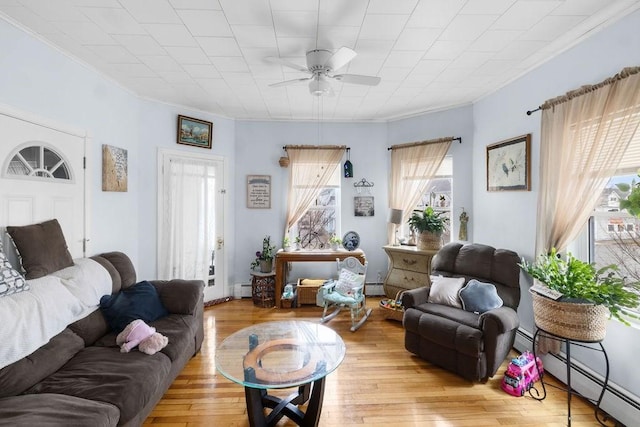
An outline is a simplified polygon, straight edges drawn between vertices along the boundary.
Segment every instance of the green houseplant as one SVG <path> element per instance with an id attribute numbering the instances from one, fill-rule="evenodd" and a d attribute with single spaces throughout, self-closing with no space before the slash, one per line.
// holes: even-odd
<path id="1" fill-rule="evenodd" d="M 333 233 L 329 239 L 329 243 L 331 247 L 332 250 L 338 250 L 339 246 L 342 242 L 342 239 L 334 234 Z"/>
<path id="2" fill-rule="evenodd" d="M 619 275 L 615 264 L 598 269 L 592 264 L 579 260 L 569 253 L 565 258 L 560 257 L 556 249 L 552 248 L 548 254 L 542 254 L 532 263 L 522 260 L 520 267 L 532 277 L 562 295 L 558 300 L 543 297 L 532 291 L 534 299 L 534 316 L 539 327 L 552 333 L 557 333 L 552 329 L 556 326 L 547 323 L 556 321 L 565 325 L 575 324 L 572 333 L 581 334 L 580 328 L 592 329 L 583 333 L 596 333 L 594 329 L 601 329 L 602 336 L 589 337 L 588 341 L 596 341 L 604 338 L 606 319 L 612 317 L 629 326 L 628 320 L 624 317 L 633 318 L 637 317 L 623 309 L 635 309 L 640 302 L 638 282 L 628 282 L 626 278 Z M 598 319 L 598 326 L 589 324 L 590 320 L 586 318 L 564 319 L 563 315 L 575 315 L 581 309 L 591 312 L 592 317 L 597 310 L 599 316 L 605 319 Z M 547 315 L 545 320 L 541 310 L 549 309 L 549 304 L 559 304 L 555 312 Z M 568 338 L 584 339 L 582 336 L 569 336 Z"/>
<path id="3" fill-rule="evenodd" d="M 429 206 L 422 210 L 415 210 L 408 221 L 410 229 L 418 235 L 417 245 L 420 250 L 440 249 L 442 242 L 441 237 L 448 221 L 443 212 L 438 212 Z"/>
<path id="4" fill-rule="evenodd" d="M 260 265 L 260 271 L 266 273 L 272 271 L 272 266 L 273 260 L 275 253 L 276 246 L 271 244 L 270 236 L 265 236 L 263 240 L 262 250 L 256 252 L 256 258 L 251 264 L 251 268 L 254 269 Z"/>

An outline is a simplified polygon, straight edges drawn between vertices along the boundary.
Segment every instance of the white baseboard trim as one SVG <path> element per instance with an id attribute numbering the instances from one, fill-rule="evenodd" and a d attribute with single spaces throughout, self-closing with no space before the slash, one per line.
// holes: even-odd
<path id="1" fill-rule="evenodd" d="M 640 398 L 609 380 L 600 408 L 619 422 L 627 426 L 635 425 L 640 417 Z M 572 365 L 571 378 L 572 388 L 587 397 L 597 399 L 604 382 L 604 378 L 593 370 L 572 358 L 571 365 Z M 548 354 L 541 357 L 545 372 L 549 373 L 566 385 L 566 356 L 563 352 L 557 355 Z M 532 350 L 533 337 L 531 333 L 520 328 L 517 332 L 514 347 L 518 351 Z"/>
<path id="2" fill-rule="evenodd" d="M 384 294 L 383 285 L 379 283 L 366 283 L 365 288 L 366 296 L 383 296 Z"/>
<path id="3" fill-rule="evenodd" d="M 243 298 L 250 298 L 252 297 L 252 293 L 251 284 L 249 283 L 236 283 L 234 286 L 234 291 L 233 296 L 238 299 Z"/>

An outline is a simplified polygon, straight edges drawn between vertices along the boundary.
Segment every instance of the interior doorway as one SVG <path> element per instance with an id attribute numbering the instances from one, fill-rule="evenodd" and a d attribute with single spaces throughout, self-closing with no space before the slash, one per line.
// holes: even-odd
<path id="1" fill-rule="evenodd" d="M 205 302 L 224 297 L 226 288 L 224 238 L 224 198 L 225 194 L 224 175 L 224 158 L 172 150 L 159 150 L 158 207 L 158 244 L 157 277 L 161 279 L 199 279 L 205 282 Z"/>

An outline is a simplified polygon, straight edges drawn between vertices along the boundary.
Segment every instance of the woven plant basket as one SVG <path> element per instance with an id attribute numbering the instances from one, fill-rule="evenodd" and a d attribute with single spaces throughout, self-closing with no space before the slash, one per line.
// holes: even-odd
<path id="1" fill-rule="evenodd" d="M 419 232 L 417 239 L 417 250 L 438 250 L 442 247 L 442 242 L 441 233 L 425 232 Z"/>
<path id="2" fill-rule="evenodd" d="M 389 320 L 393 320 L 402 322 L 404 313 L 404 308 L 401 302 L 402 294 L 406 291 L 402 290 L 398 291 L 394 300 L 388 301 L 383 300 L 380 304 L 380 308 L 384 317 Z M 387 302 L 389 304 L 383 304 L 383 302 Z"/>
<path id="3" fill-rule="evenodd" d="M 573 340 L 588 342 L 598 342 L 604 339 L 609 315 L 609 311 L 605 306 L 586 303 L 560 302 L 540 295 L 534 291 L 530 290 L 533 300 L 533 308 L 535 323 L 539 328 L 556 336 Z"/>

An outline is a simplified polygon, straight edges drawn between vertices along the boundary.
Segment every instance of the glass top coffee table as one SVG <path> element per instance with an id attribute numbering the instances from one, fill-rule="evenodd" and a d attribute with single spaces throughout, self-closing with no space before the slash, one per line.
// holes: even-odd
<path id="1" fill-rule="evenodd" d="M 232 381 L 244 386 L 250 426 L 274 426 L 284 415 L 301 426 L 318 426 L 322 405 L 325 377 L 339 366 L 345 355 L 345 345 L 341 337 L 333 330 L 320 324 L 304 321 L 277 321 L 257 324 L 238 331 L 226 338 L 216 350 L 216 367 L 221 374 Z M 298 387 L 297 391 L 285 398 L 281 398 L 267 394 L 267 389 L 278 389 Z M 305 414 L 297 407 L 309 401 Z M 271 412 L 266 417 L 264 408 L 272 408 Z"/>

